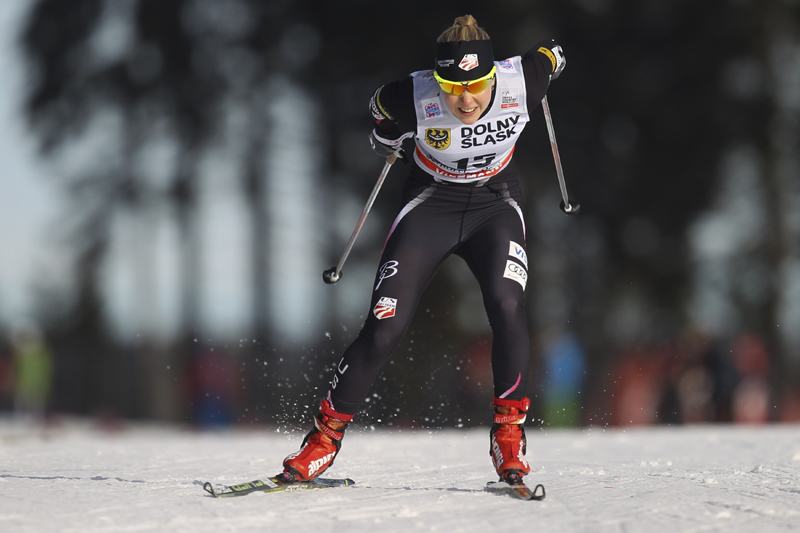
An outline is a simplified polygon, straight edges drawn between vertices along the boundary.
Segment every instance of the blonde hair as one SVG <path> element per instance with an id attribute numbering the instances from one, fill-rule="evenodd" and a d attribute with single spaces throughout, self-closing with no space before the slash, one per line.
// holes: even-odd
<path id="1" fill-rule="evenodd" d="M 444 31 L 438 38 L 436 42 L 453 42 L 462 41 L 485 40 L 491 40 L 488 34 L 483 28 L 479 27 L 475 18 L 471 15 L 467 15 L 456 18 L 452 26 Z"/>

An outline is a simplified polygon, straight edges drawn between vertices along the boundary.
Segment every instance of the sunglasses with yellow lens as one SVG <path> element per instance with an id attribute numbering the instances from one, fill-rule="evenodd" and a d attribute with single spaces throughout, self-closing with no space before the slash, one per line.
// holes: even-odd
<path id="1" fill-rule="evenodd" d="M 446 80 L 442 78 L 434 70 L 434 76 L 440 87 L 445 93 L 460 96 L 465 90 L 472 94 L 479 94 L 489 87 L 496 72 L 496 66 L 493 66 L 491 70 L 487 75 L 475 80 L 464 82 L 455 82 Z"/>

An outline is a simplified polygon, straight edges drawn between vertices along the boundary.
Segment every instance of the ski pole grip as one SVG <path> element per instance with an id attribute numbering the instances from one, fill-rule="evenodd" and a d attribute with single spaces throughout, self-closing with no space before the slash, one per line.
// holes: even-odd
<path id="1" fill-rule="evenodd" d="M 388 157 L 386 161 L 389 165 L 393 165 L 398 157 L 396 153 L 394 153 Z"/>

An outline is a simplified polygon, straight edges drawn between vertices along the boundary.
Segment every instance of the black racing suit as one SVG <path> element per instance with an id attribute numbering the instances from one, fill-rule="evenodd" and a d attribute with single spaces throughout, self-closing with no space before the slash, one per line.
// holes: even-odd
<path id="1" fill-rule="evenodd" d="M 527 258 L 525 254 L 525 227 L 521 209 L 523 202 L 514 159 L 507 166 L 483 185 L 439 183 L 412 161 L 410 173 L 404 186 L 402 207 L 388 236 L 373 285 L 373 293 L 366 322 L 355 341 L 348 347 L 338 365 L 329 393 L 333 409 L 344 414 L 355 414 L 381 366 L 385 363 L 407 329 L 422 292 L 444 260 L 453 253 L 464 259 L 478 281 L 493 335 L 492 364 L 495 396 L 516 400 L 525 397 L 530 358 L 530 338 L 524 306 L 524 284 L 527 278 Z M 403 131 L 414 130 L 416 123 L 412 77 L 383 86 L 379 93 L 378 107 L 388 112 L 393 120 L 376 120 L 376 130 L 383 139 L 397 139 Z M 539 105 L 548 88 L 552 66 L 550 60 L 537 50 L 538 46 L 523 56 L 522 62 L 529 113 Z M 523 249 L 514 261 L 509 256 L 509 243 L 516 243 Z M 510 278 L 503 274 L 510 268 L 518 272 Z"/>

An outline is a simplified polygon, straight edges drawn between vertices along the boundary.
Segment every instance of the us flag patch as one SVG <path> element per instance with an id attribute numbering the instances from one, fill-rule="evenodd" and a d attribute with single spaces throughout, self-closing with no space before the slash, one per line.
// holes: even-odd
<path id="1" fill-rule="evenodd" d="M 465 71 L 469 71 L 479 66 L 478 55 L 476 54 L 465 54 L 458 66 Z"/>
<path id="2" fill-rule="evenodd" d="M 380 320 L 395 316 L 397 302 L 396 298 L 381 297 L 373 310 L 373 314 Z"/>

